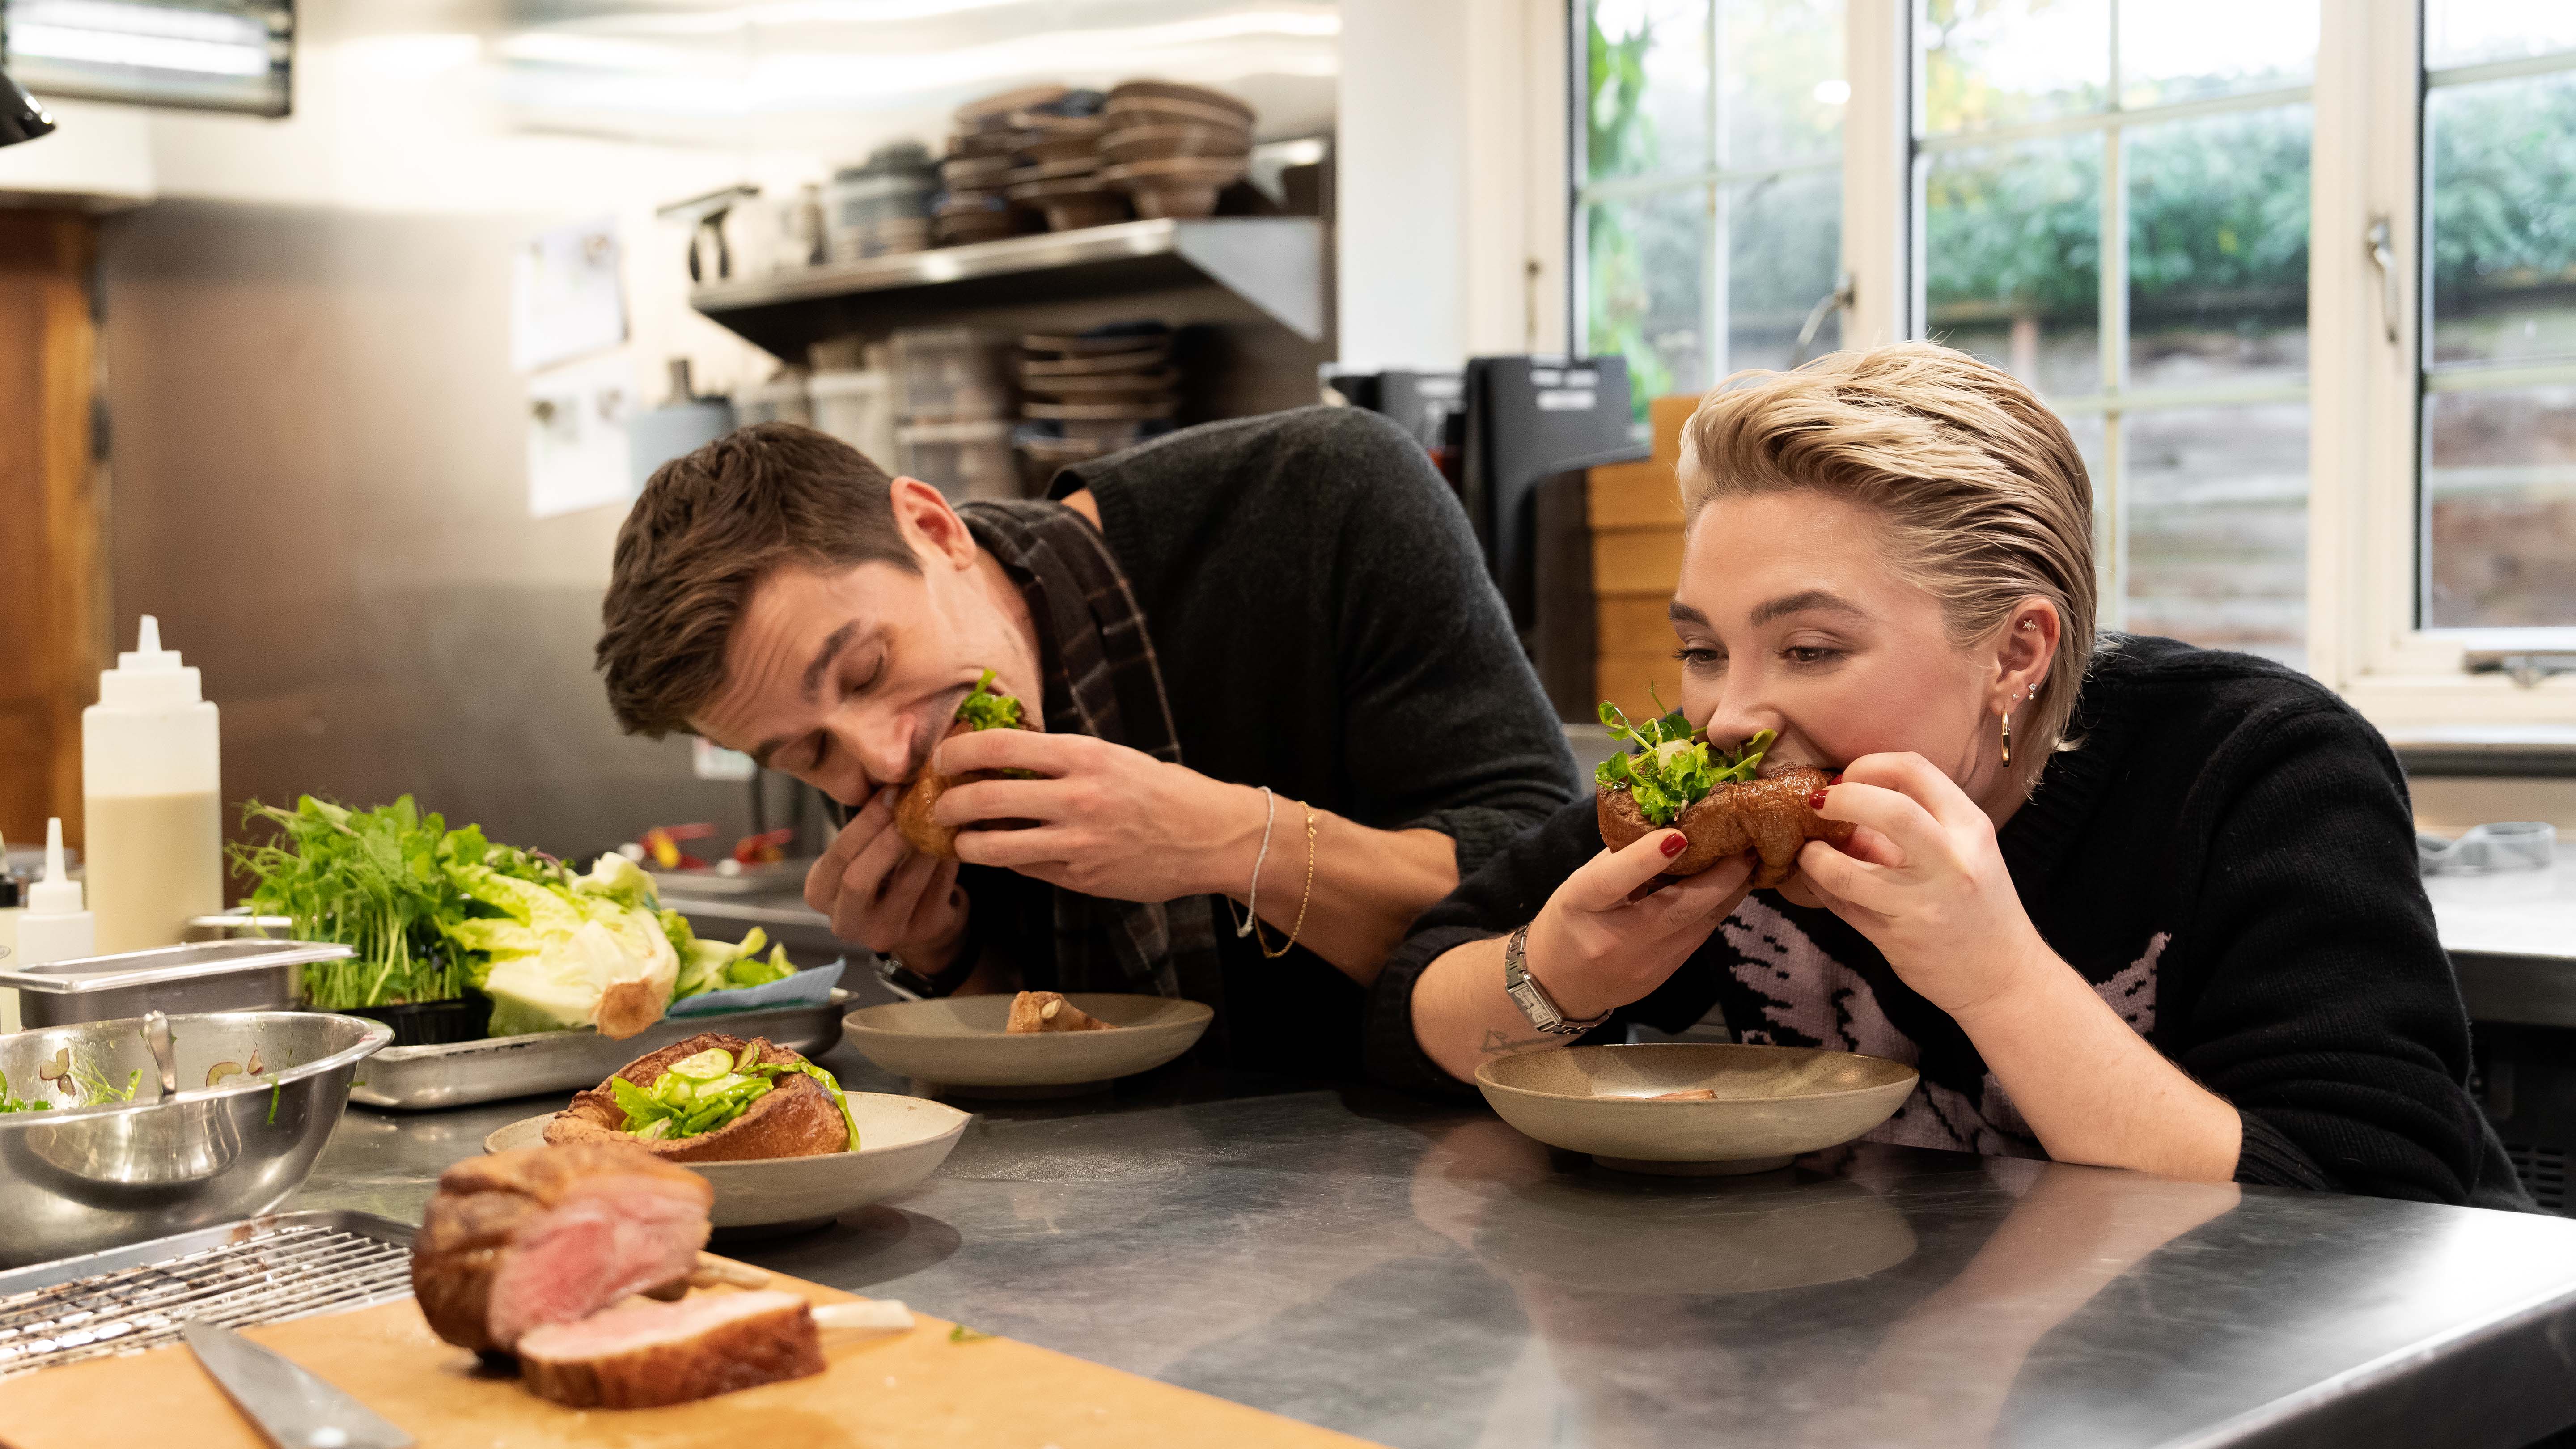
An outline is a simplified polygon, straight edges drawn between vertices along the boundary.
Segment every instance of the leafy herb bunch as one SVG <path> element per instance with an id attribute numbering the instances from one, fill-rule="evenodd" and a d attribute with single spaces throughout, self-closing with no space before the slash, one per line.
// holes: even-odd
<path id="1" fill-rule="evenodd" d="M 1634 747 L 1633 753 L 1613 754 L 1596 768 L 1596 783 L 1603 788 L 1628 790 L 1645 820 L 1656 826 L 1669 826 L 1682 812 L 1721 785 L 1752 780 L 1777 732 L 1763 729 L 1732 752 L 1710 744 L 1704 731 L 1694 729 L 1679 709 L 1632 726 L 1617 706 L 1603 701 L 1597 716 L 1617 743 Z"/>
<path id="2" fill-rule="evenodd" d="M 245 823 L 274 827 L 266 839 L 232 848 L 232 862 L 258 880 L 249 902 L 255 913 L 289 916 L 295 938 L 347 944 L 358 953 L 350 960 L 305 967 L 305 994 L 314 1007 L 327 1010 L 456 999 L 465 993 L 470 952 L 454 938 L 455 927 L 487 911 L 459 885 L 453 867 L 488 865 L 523 878 L 563 877 L 561 863 L 486 840 L 477 826 L 449 832 L 440 814 L 420 812 L 409 794 L 375 809 L 355 810 L 307 795 L 290 811 L 252 801 L 245 806 Z"/>

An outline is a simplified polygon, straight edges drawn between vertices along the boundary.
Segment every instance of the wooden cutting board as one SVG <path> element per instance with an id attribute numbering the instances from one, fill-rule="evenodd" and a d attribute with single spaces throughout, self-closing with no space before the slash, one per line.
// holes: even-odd
<path id="1" fill-rule="evenodd" d="M 701 1449 L 714 1445 L 849 1449 L 1149 1449 L 1153 1446 L 1227 1446 L 1233 1449 L 1353 1449 L 1364 1441 L 1008 1339 L 951 1340 L 951 1323 L 916 1313 L 916 1327 L 899 1335 L 825 1331 L 826 1373 L 677 1406 L 623 1411 L 565 1409 L 536 1398 L 514 1378 L 478 1374 L 475 1355 L 437 1340 L 410 1298 L 352 1312 L 251 1329 L 246 1335 L 300 1363 L 413 1435 L 425 1449 L 548 1449 L 553 1446 L 629 1449 Z M 266 1443 L 182 1345 L 55 1368 L 0 1382 L 0 1444 L 10 1449 L 266 1449 Z M 775 1274 L 768 1285 L 820 1303 L 852 1301 L 853 1295 Z"/>

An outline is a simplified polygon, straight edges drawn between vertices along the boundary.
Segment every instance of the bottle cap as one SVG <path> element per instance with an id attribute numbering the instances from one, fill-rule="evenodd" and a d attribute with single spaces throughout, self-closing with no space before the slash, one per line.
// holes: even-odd
<path id="1" fill-rule="evenodd" d="M 60 817 L 52 817 L 48 819 L 45 876 L 26 892 L 29 915 L 77 914 L 84 910 L 82 884 L 67 877 Z"/>
<path id="2" fill-rule="evenodd" d="M 142 709 L 173 708 L 196 703 L 202 699 L 199 670 L 182 665 L 179 651 L 162 649 L 156 616 L 142 615 L 140 621 L 137 649 L 119 653 L 117 667 L 100 674 L 100 706 L 113 709 Z"/>

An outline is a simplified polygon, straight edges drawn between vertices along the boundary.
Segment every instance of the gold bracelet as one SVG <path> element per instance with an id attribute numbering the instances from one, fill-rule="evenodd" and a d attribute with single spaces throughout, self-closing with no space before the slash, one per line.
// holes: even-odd
<path id="1" fill-rule="evenodd" d="M 1311 900 L 1316 854 L 1316 830 L 1312 805 L 1300 801 L 1304 813 L 1305 831 L 1308 847 L 1305 885 L 1297 918 L 1285 942 L 1275 950 L 1271 949 L 1266 936 L 1258 929 L 1258 918 L 1255 917 L 1255 939 L 1266 959 L 1280 959 L 1296 946 Z"/>

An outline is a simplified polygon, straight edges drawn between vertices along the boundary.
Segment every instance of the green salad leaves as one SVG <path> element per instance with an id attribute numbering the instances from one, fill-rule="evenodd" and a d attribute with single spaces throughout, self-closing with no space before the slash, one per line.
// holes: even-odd
<path id="1" fill-rule="evenodd" d="M 746 1044 L 738 1056 L 716 1046 L 670 1064 L 648 1089 L 616 1076 L 609 1080 L 610 1093 L 627 1116 L 622 1130 L 643 1140 L 685 1139 L 713 1132 L 733 1121 L 773 1090 L 780 1075 L 795 1072 L 816 1079 L 839 1105 L 849 1132 L 848 1149 L 859 1148 L 859 1129 L 834 1076 L 809 1062 L 758 1062 L 759 1046 Z"/>
<path id="2" fill-rule="evenodd" d="M 611 852 L 582 873 L 543 853 L 491 842 L 476 825 L 450 831 L 439 814 L 421 812 L 408 794 L 390 805 L 359 811 L 305 795 L 292 811 L 250 802 L 244 819 L 273 827 L 265 840 L 233 849 L 233 863 L 257 880 L 249 901 L 255 913 L 289 916 L 296 939 L 345 943 L 356 949 L 355 959 L 305 967 L 304 994 L 315 1009 L 336 1010 L 459 999 L 470 987 L 492 1000 L 489 1030 L 495 1037 L 594 1025 L 610 989 L 640 982 L 654 1016 L 675 1000 L 709 991 L 757 985 L 794 973 L 781 950 L 760 961 L 761 932 L 737 946 L 698 939 L 681 914 L 660 908 L 652 877 L 634 862 Z"/>
<path id="3" fill-rule="evenodd" d="M 1597 715 L 1614 740 L 1634 750 L 1613 755 L 1596 767 L 1596 783 L 1604 788 L 1628 790 L 1645 820 L 1656 826 L 1668 826 L 1690 805 L 1704 798 L 1719 785 L 1752 780 L 1777 732 L 1763 729 L 1732 752 L 1711 746 L 1703 732 L 1694 729 L 1679 709 L 1633 726 L 1615 705 L 1603 701 Z"/>
<path id="4" fill-rule="evenodd" d="M 19 1098 L 11 1091 L 5 1073 L 0 1073 L 0 1115 L 15 1113 L 49 1110 L 50 1104 L 40 1101 L 31 1101 Z"/>
<path id="5" fill-rule="evenodd" d="M 1019 728 L 1023 723 L 1023 705 L 1017 698 L 990 692 L 997 673 L 987 668 L 982 674 L 970 693 L 958 706 L 954 718 L 977 731 L 995 728 Z"/>

